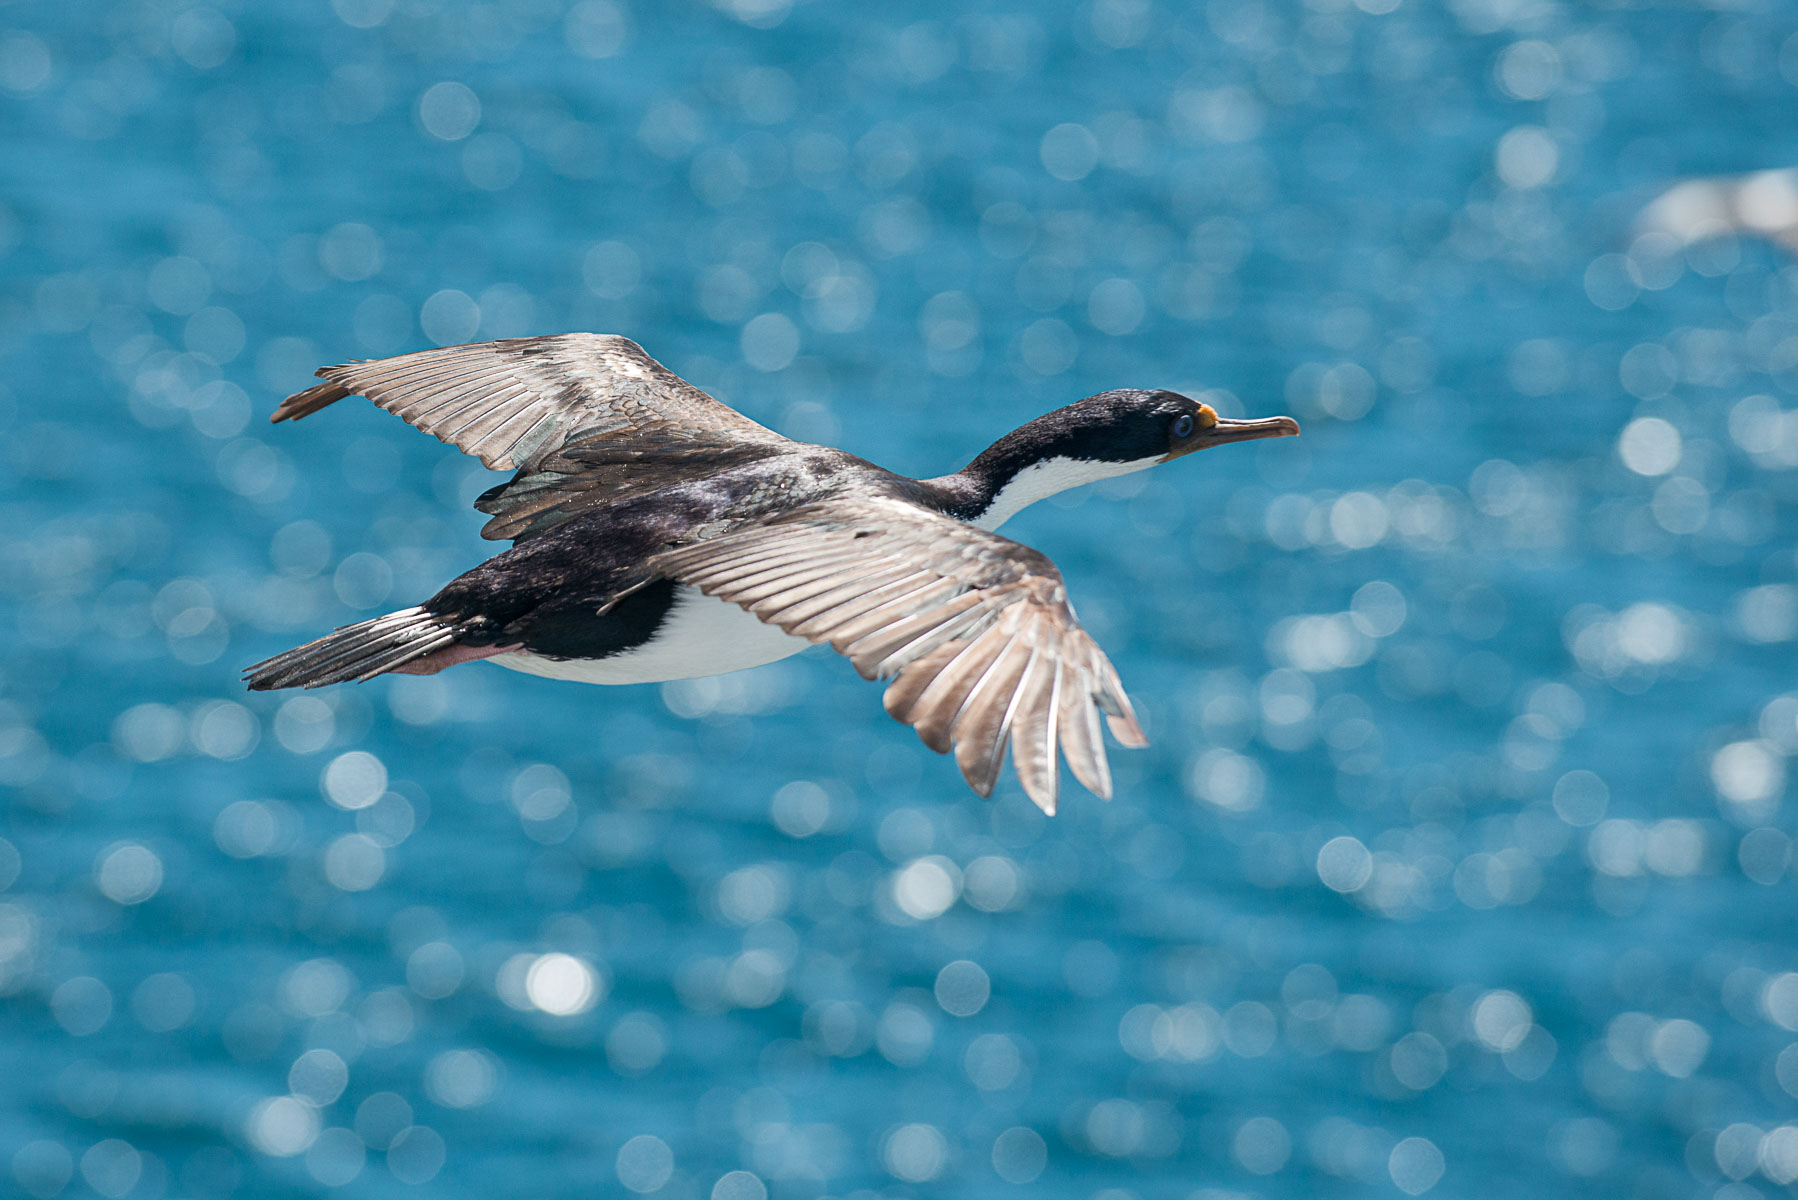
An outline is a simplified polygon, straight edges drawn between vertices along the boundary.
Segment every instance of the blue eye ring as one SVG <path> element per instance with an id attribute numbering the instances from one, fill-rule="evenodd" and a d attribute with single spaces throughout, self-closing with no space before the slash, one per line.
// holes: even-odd
<path id="1" fill-rule="evenodd" d="M 1189 414 L 1184 414 L 1177 419 L 1173 427 L 1173 433 L 1176 438 L 1185 438 L 1192 433 L 1194 426 L 1194 417 Z"/>

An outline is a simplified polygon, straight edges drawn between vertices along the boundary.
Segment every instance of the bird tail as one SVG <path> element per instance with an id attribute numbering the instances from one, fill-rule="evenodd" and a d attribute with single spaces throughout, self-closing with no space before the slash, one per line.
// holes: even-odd
<path id="1" fill-rule="evenodd" d="M 269 690 L 298 687 L 313 688 L 352 680 L 363 681 L 455 644 L 462 630 L 455 624 L 418 606 L 340 628 L 331 634 L 251 666 L 243 672 L 249 690 Z"/>

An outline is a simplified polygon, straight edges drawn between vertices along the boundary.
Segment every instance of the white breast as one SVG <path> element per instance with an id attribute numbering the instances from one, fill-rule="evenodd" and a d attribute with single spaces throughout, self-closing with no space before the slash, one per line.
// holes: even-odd
<path id="1" fill-rule="evenodd" d="M 493 656 L 488 661 L 510 669 L 544 677 L 607 685 L 658 682 L 715 675 L 781 660 L 804 650 L 809 643 L 761 621 L 736 605 L 707 596 L 694 587 L 677 587 L 672 608 L 651 639 L 637 648 L 603 659 L 553 659 L 521 650 Z"/>

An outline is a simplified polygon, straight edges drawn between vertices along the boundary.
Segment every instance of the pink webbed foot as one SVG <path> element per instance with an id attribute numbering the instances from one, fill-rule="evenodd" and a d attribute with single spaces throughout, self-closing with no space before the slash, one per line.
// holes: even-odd
<path id="1" fill-rule="evenodd" d="M 473 646 L 458 645 L 426 655 L 391 669 L 391 673 L 400 673 L 418 675 L 433 675 L 460 663 L 478 661 L 519 649 L 519 644 L 505 645 Z"/>

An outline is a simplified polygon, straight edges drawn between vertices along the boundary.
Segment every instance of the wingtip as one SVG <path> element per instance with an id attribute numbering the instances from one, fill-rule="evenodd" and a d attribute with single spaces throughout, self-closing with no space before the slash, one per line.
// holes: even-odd
<path id="1" fill-rule="evenodd" d="M 1144 749 L 1151 743 L 1132 714 L 1125 714 L 1108 714 L 1106 718 L 1108 727 L 1119 744 L 1130 749 Z"/>
<path id="2" fill-rule="evenodd" d="M 1031 801 L 1048 816 L 1055 815 L 1058 800 L 1059 784 L 1058 772 L 1052 767 L 1047 770 L 1034 769 L 1028 762 L 1018 763 L 1014 754 L 1014 763 L 1020 784 Z M 1051 745 L 1050 754 L 1054 755 L 1055 749 Z M 1057 759 L 1051 758 L 1052 765 Z M 1014 752 L 1017 745 L 1014 740 Z"/>
<path id="3" fill-rule="evenodd" d="M 349 395 L 348 391 L 335 381 L 327 379 L 326 383 L 318 384 L 291 395 L 282 401 L 271 415 L 270 422 L 275 423 L 303 418 Z"/>

